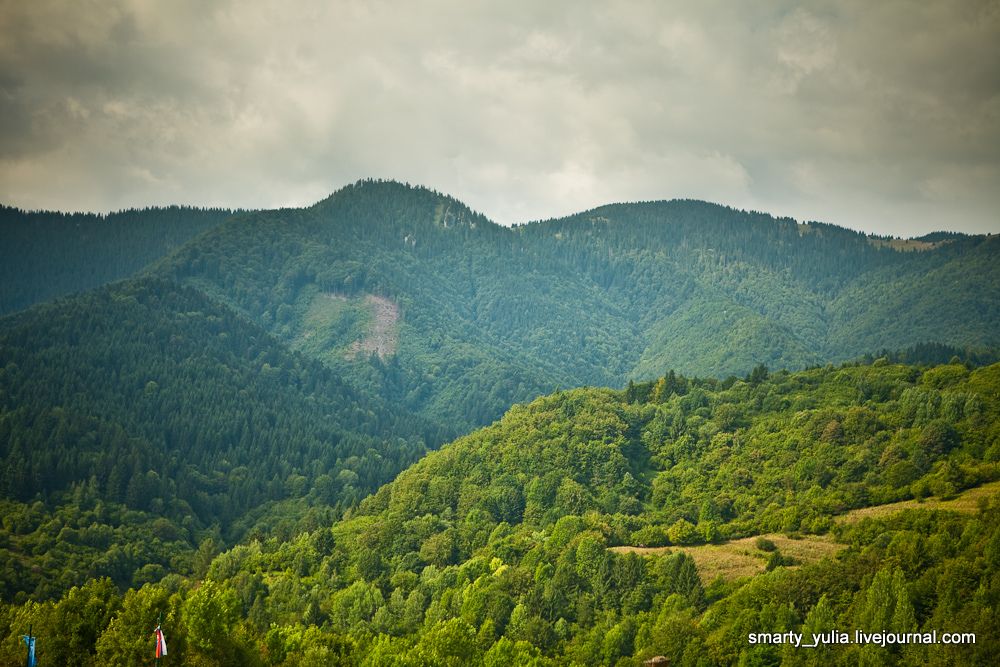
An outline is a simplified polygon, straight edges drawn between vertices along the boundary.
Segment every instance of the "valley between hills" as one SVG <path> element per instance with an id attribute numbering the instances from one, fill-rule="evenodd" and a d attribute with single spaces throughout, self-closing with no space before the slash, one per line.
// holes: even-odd
<path id="1" fill-rule="evenodd" d="M 0 573 L 0 664 L 23 663 L 22 635 L 32 629 L 43 665 L 148 664 L 159 618 L 177 665 L 636 665 L 660 655 L 675 665 L 992 664 L 1000 651 L 1000 337 L 1000 238 L 946 233 L 897 240 L 690 200 L 612 204 L 564 218 L 503 228 L 449 196 L 403 183 L 367 180 L 345 187 L 311 207 L 265 211 L 145 209 L 101 217 L 0 209 Z M 975 633 L 975 644 L 832 645 L 809 649 L 747 642 L 751 633 L 854 631 Z"/>

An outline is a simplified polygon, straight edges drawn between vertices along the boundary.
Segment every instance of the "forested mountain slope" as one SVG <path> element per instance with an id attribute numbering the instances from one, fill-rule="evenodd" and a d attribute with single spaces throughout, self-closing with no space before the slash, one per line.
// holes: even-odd
<path id="1" fill-rule="evenodd" d="M 711 376 L 743 375 L 760 362 L 774 368 L 794 368 L 855 358 L 878 349 L 899 349 L 927 342 L 987 347 L 1000 343 L 1000 238 L 956 236 L 921 243 L 919 252 L 896 251 L 888 242 L 830 225 L 807 224 L 690 200 L 610 205 L 570 217 L 511 228 L 500 227 L 447 196 L 397 183 L 365 181 L 345 188 L 311 208 L 249 213 L 229 220 L 167 258 L 155 272 L 194 287 L 241 310 L 286 343 L 338 369 L 359 386 L 401 402 L 410 409 L 469 428 L 492 421 L 511 404 L 560 387 L 587 385 L 623 386 L 628 379 L 655 377 L 666 369 Z"/>
<path id="2" fill-rule="evenodd" d="M 175 254 L 157 271 L 232 304 L 264 325 L 289 345 L 319 357 L 360 384 L 409 407 L 467 429 L 492 420 L 515 401 L 563 386 L 612 383 L 624 375 L 635 335 L 620 306 L 588 278 L 530 258 L 516 242 L 512 230 L 495 225 L 455 201 L 430 192 L 393 183 L 359 185 L 341 191 L 312 208 L 240 215 Z M 366 338 L 376 315 L 367 300 L 371 295 L 386 299 L 397 309 L 395 350 L 383 358 L 354 354 L 351 345 Z"/>
<path id="3" fill-rule="evenodd" d="M 1000 239 L 941 234 L 906 243 L 688 200 L 611 205 L 566 218 L 504 229 L 445 195 L 393 182 L 364 181 L 308 208 L 240 213 L 178 226 L 197 235 L 134 278 L 0 318 L 0 597 L 0 656 L 10 663 L 27 624 L 49 637 L 44 660 L 56 664 L 141 663 L 150 626 L 162 610 L 172 631 L 172 660 L 208 664 L 548 664 L 632 664 L 660 652 L 678 664 L 802 661 L 773 648 L 746 648 L 747 631 L 831 627 L 877 628 L 884 616 L 900 628 L 970 629 L 985 638 L 972 655 L 929 649 L 890 653 L 896 661 L 978 662 L 996 648 L 1000 527 L 993 504 L 973 517 L 925 512 L 838 528 L 832 517 L 851 508 L 954 492 L 999 477 L 1000 367 L 894 365 L 891 360 L 948 360 L 954 350 L 980 365 L 995 360 L 1000 320 Z M 675 547 L 775 532 L 820 534 L 849 546 L 842 556 L 794 569 L 783 553 L 764 554 L 771 572 L 749 581 L 701 581 L 692 558 L 676 554 L 651 560 L 607 550 L 613 546 Z M 97 283 L 117 278 L 167 251 L 162 239 L 135 239 L 150 256 L 94 276 Z M 906 348 L 866 364 L 835 367 L 829 362 Z M 424 457 L 429 448 L 503 416 L 500 420 Z M 848 647 L 833 656 L 852 665 L 872 657 Z"/>
<path id="4" fill-rule="evenodd" d="M 276 527 L 265 515 L 267 506 L 286 501 L 301 504 L 292 514 L 293 525 L 305 517 L 309 505 L 329 510 L 350 505 L 375 489 L 446 436 L 446 431 L 381 400 L 360 394 L 319 363 L 285 349 L 259 327 L 198 293 L 161 280 L 148 278 L 119 284 L 33 308 L 0 321 L 0 485 L 4 502 L 3 583 L 5 597 L 18 590 L 52 595 L 89 576 L 107 575 L 127 586 L 146 565 L 157 564 L 160 572 L 190 572 L 193 548 L 208 537 L 221 544 L 242 538 L 257 520 L 268 530 Z"/>
<path id="5" fill-rule="evenodd" d="M 512 409 L 499 421 L 428 455 L 363 503 L 352 516 L 289 541 L 254 541 L 217 556 L 200 584 L 149 585 L 119 596 L 97 580 L 54 603 L 4 607 L 0 622 L 12 631 L 29 623 L 48 637 L 49 656 L 63 656 L 70 646 L 56 630 L 70 621 L 87 641 L 78 649 L 98 662 L 139 660 L 149 648 L 139 639 L 161 611 L 172 634 L 175 659 L 208 664 L 571 664 L 636 665 L 659 653 L 682 665 L 777 664 L 989 664 L 997 648 L 1000 536 L 996 498 L 971 515 L 924 509 L 837 526 L 832 518 L 851 508 L 928 494 L 946 496 L 1000 475 L 1000 364 L 971 371 L 958 364 L 925 369 L 876 363 L 868 366 L 831 367 L 790 374 L 755 372 L 748 381 L 691 380 L 675 374 L 621 391 L 582 389 L 561 392 Z M 764 541 L 757 550 L 768 572 L 747 579 L 703 581 L 685 546 L 763 532 L 827 533 L 847 547 L 839 556 L 800 566 Z M 748 643 L 748 632 L 827 631 L 976 632 L 975 645 L 829 646 L 812 651 Z M 672 544 L 674 552 L 645 557 L 608 550 L 616 544 Z M 0 646 L 5 657 L 17 655 L 10 635 Z"/>
<path id="6" fill-rule="evenodd" d="M 151 208 L 121 211 L 106 215 L 24 211 L 0 205 L 0 315 L 23 309 L 33 304 L 71 293 L 85 290 L 133 275 L 151 262 L 162 257 L 200 233 L 229 217 L 233 213 L 225 209 L 201 209 L 186 207 Z"/>
<path id="7" fill-rule="evenodd" d="M 995 324 L 1000 321 L 1000 238 L 955 236 L 919 252 L 899 252 L 882 240 L 828 224 L 799 224 L 790 219 L 739 211 L 694 200 L 610 205 L 564 219 L 536 223 L 522 228 L 531 246 L 542 246 L 538 253 L 561 255 L 630 305 L 648 344 L 631 374 L 648 377 L 669 368 L 709 375 L 743 374 L 758 362 L 789 369 L 813 362 L 842 361 L 878 349 L 897 349 L 931 341 L 960 345 L 995 345 Z"/>

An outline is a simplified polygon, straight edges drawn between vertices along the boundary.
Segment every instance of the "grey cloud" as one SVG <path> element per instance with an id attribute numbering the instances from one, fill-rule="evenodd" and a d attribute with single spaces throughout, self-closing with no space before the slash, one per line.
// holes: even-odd
<path id="1" fill-rule="evenodd" d="M 345 183 L 367 176 L 399 178 L 445 190 L 504 223 L 563 214 L 610 201 L 678 197 L 695 197 L 886 233 L 912 235 L 943 227 L 1000 232 L 1000 85 L 1000 13 L 990 0 L 949 3 L 865 2 L 676 3 L 625 1 L 597 4 L 550 2 L 278 2 L 270 0 L 151 3 L 129 0 L 94 3 L 0 0 L 0 201 L 32 208 L 98 209 L 169 202 L 257 207 L 312 203 Z"/>

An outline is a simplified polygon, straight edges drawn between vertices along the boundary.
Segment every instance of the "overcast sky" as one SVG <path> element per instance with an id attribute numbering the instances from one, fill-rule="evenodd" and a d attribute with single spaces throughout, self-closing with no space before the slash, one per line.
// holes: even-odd
<path id="1" fill-rule="evenodd" d="M 348 183 L 364 177 L 396 178 L 449 193 L 504 224 L 567 214 L 605 203 L 648 199 L 695 198 L 886 234 L 912 236 L 939 229 L 1000 233 L 1000 3 L 996 0 L 811 2 L 573 2 L 441 0 L 436 2 L 208 0 L 0 0 L 0 202 L 32 209 L 107 211 L 124 207 L 174 203 L 253 208 L 311 204 Z"/>

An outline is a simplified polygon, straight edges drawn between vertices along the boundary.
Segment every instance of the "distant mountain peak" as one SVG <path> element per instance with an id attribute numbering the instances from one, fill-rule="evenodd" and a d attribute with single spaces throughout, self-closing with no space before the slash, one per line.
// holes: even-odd
<path id="1" fill-rule="evenodd" d="M 416 185 L 391 179 L 370 179 L 363 179 L 339 189 L 310 208 L 315 211 L 324 212 L 339 207 L 344 207 L 349 210 L 364 206 L 367 211 L 380 211 L 384 220 L 389 224 L 403 217 L 412 218 L 413 210 L 424 209 L 433 225 L 444 228 L 467 227 L 473 229 L 478 227 L 498 225 L 460 200 L 422 185 Z"/>
<path id="2" fill-rule="evenodd" d="M 345 198 L 358 197 L 412 195 L 425 196 L 429 198 L 444 198 L 448 196 L 422 185 L 416 185 L 394 179 L 366 178 L 344 186 L 334 191 L 327 197 L 314 204 L 312 208 L 321 207 L 326 204 Z"/>

